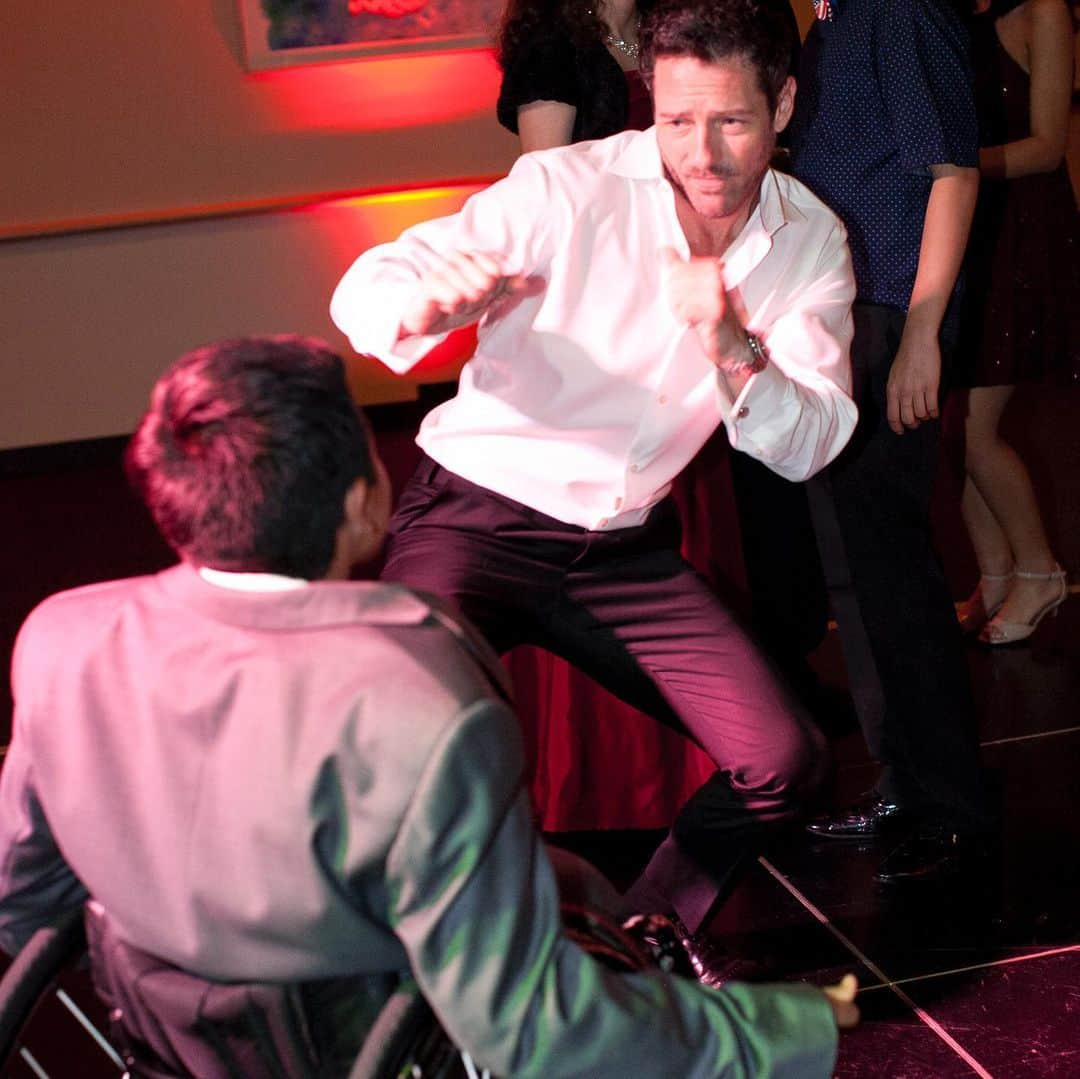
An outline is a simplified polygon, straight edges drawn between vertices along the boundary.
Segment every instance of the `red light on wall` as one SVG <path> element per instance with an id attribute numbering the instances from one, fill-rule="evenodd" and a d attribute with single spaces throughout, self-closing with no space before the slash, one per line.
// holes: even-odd
<path id="1" fill-rule="evenodd" d="M 304 227 L 309 242 L 323 251 L 329 264 L 340 266 L 340 273 L 363 251 L 376 244 L 394 240 L 406 229 L 417 223 L 457 212 L 469 196 L 487 185 L 478 180 L 461 182 L 451 186 L 417 188 L 324 199 L 293 209 L 294 213 L 308 215 Z"/>
<path id="2" fill-rule="evenodd" d="M 492 50 L 470 50 L 387 59 L 374 59 L 273 70 L 252 75 L 269 110 L 290 128 L 371 131 L 446 123 L 477 114 L 492 114 L 501 76 Z"/>

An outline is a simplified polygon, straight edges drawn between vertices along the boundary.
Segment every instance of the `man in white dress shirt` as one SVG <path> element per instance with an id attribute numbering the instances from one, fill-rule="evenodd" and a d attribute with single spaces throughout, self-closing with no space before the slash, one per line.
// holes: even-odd
<path id="1" fill-rule="evenodd" d="M 794 482 L 811 476 L 839 454 L 855 426 L 848 357 L 854 288 L 844 228 L 835 215 L 799 183 L 768 168 L 777 135 L 791 116 L 796 86 L 788 74 L 789 32 L 785 21 L 742 0 L 665 4 L 642 28 L 641 69 L 654 94 L 655 128 L 523 156 L 506 178 L 475 196 L 453 217 L 422 224 L 359 257 L 336 289 L 330 313 L 356 348 L 404 374 L 451 329 L 480 320 L 477 352 L 463 370 L 458 395 L 426 416 L 417 441 L 426 455 L 400 501 L 385 575 L 453 599 L 501 651 L 528 641 L 563 655 L 624 699 L 697 740 L 717 764 L 716 774 L 692 797 L 627 899 L 629 907 L 675 913 L 692 935 L 767 831 L 796 815 L 824 773 L 823 743 L 729 611 L 679 555 L 678 524 L 668 496 L 671 482 L 721 422 L 732 445 Z"/>

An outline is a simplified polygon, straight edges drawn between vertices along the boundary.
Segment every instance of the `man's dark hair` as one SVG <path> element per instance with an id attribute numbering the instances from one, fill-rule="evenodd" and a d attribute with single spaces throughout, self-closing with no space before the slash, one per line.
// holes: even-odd
<path id="1" fill-rule="evenodd" d="M 359 477 L 371 481 L 374 475 L 367 424 L 348 392 L 342 360 L 321 341 L 294 336 L 240 338 L 209 345 L 182 356 L 155 385 L 149 407 L 127 449 L 125 462 L 130 480 L 146 502 L 162 535 L 179 555 L 190 562 L 222 570 L 270 572 L 311 579 L 321 578 L 329 568 L 348 490 Z"/>
<path id="2" fill-rule="evenodd" d="M 662 57 L 689 57 L 708 63 L 715 63 L 739 56 L 753 67 L 771 110 L 775 110 L 780 92 L 789 73 L 794 42 L 790 7 L 785 0 L 667 0 L 658 5 L 644 21 L 641 31 L 640 73 L 651 90 L 655 62 Z"/>

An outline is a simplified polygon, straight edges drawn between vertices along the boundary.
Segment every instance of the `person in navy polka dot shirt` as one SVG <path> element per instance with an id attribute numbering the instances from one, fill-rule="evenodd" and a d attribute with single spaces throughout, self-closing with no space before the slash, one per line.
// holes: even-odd
<path id="1" fill-rule="evenodd" d="M 852 357 L 860 422 L 852 442 L 810 494 L 859 718 L 869 748 L 882 765 L 877 786 L 855 804 L 809 824 L 812 833 L 827 838 L 892 838 L 877 876 L 882 881 L 939 876 L 981 849 L 992 819 L 979 758 L 976 720 L 961 638 L 948 586 L 931 543 L 929 505 L 937 458 L 942 357 L 948 356 L 959 273 L 977 192 L 977 129 L 965 28 L 958 11 L 944 0 L 833 0 L 819 5 L 802 56 L 792 139 L 793 172 L 840 215 L 848 229 L 857 289 Z"/>

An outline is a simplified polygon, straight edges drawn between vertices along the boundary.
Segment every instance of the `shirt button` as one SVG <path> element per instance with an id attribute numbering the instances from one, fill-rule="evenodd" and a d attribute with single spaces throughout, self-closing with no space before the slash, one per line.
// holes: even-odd
<path id="1" fill-rule="evenodd" d="M 746 418 L 749 414 L 750 410 L 747 406 L 743 406 L 738 409 L 737 414 L 737 418 L 742 419 Z"/>
<path id="2" fill-rule="evenodd" d="M 637 473 L 640 471 L 640 467 L 637 463 L 630 466 L 630 471 L 633 473 Z"/>
<path id="3" fill-rule="evenodd" d="M 668 396 L 665 394 L 661 394 L 658 398 L 659 404 L 663 405 L 668 402 Z"/>

